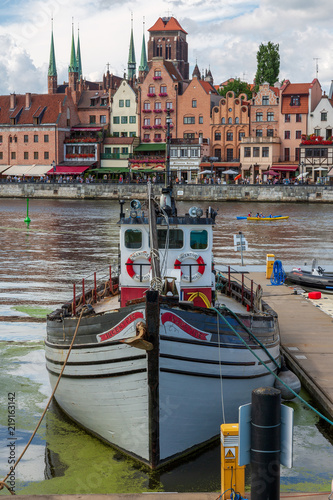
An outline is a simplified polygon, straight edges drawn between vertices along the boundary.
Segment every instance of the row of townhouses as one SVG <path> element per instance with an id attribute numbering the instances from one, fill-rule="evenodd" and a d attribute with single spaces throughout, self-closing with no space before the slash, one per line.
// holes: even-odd
<path id="1" fill-rule="evenodd" d="M 47 80 L 49 93 L 0 96 L 0 174 L 4 177 L 11 175 L 39 176 L 44 175 L 73 175 L 91 172 L 101 177 L 108 173 L 113 179 L 121 174 L 131 177 L 149 173 L 163 174 L 165 170 L 167 133 L 169 127 L 171 175 L 192 183 L 203 171 L 219 177 L 234 171 L 252 182 L 277 176 L 282 177 L 308 176 L 313 180 L 330 174 L 333 166 L 333 145 L 332 140 L 333 118 L 333 84 L 328 95 L 323 94 L 318 78 L 309 83 L 292 83 L 288 80 L 273 87 L 265 83 L 251 97 L 244 94 L 236 95 L 230 91 L 223 97 L 214 83 L 210 69 L 201 74 L 197 64 L 189 78 L 187 33 L 174 17 L 161 18 L 150 28 L 147 46 L 143 35 L 140 64 L 137 73 L 132 28 L 131 33 L 127 75 L 121 77 L 113 75 L 108 68 L 100 82 L 92 82 L 83 78 L 79 36 L 75 45 L 73 31 L 67 82 L 58 85 L 53 30 L 51 36 L 50 56 Z"/>

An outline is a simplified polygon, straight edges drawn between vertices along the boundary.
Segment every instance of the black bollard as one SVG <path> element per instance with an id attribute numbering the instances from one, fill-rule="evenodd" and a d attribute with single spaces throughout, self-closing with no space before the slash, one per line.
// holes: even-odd
<path id="1" fill-rule="evenodd" d="M 271 387 L 256 388 L 252 393 L 251 418 L 251 498 L 258 500 L 280 500 L 280 445 L 281 423 L 281 391 Z"/>

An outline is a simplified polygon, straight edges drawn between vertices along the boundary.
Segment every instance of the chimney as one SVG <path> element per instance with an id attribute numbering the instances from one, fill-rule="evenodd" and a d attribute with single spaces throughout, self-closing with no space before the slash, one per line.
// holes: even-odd
<path id="1" fill-rule="evenodd" d="M 25 106 L 26 109 L 29 109 L 31 106 L 31 93 L 26 93 Z"/>
<path id="2" fill-rule="evenodd" d="M 62 101 L 59 101 L 59 113 L 62 113 Z"/>
<path id="3" fill-rule="evenodd" d="M 11 110 L 15 108 L 16 106 L 16 97 L 15 93 L 11 94 L 10 95 L 10 108 Z"/>

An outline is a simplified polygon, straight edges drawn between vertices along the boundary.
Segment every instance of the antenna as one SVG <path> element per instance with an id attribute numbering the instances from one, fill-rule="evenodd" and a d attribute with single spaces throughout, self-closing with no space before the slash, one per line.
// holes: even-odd
<path id="1" fill-rule="evenodd" d="M 320 58 L 316 57 L 312 59 L 316 61 L 316 78 L 318 78 L 318 60 L 322 58 Z"/>

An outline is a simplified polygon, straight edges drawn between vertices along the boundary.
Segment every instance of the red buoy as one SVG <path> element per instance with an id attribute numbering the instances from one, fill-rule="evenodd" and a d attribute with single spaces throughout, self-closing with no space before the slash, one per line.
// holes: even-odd
<path id="1" fill-rule="evenodd" d="M 317 291 L 312 291 L 314 292 L 309 292 L 308 294 L 308 298 L 313 299 L 320 299 L 321 297 L 321 292 Z"/>

